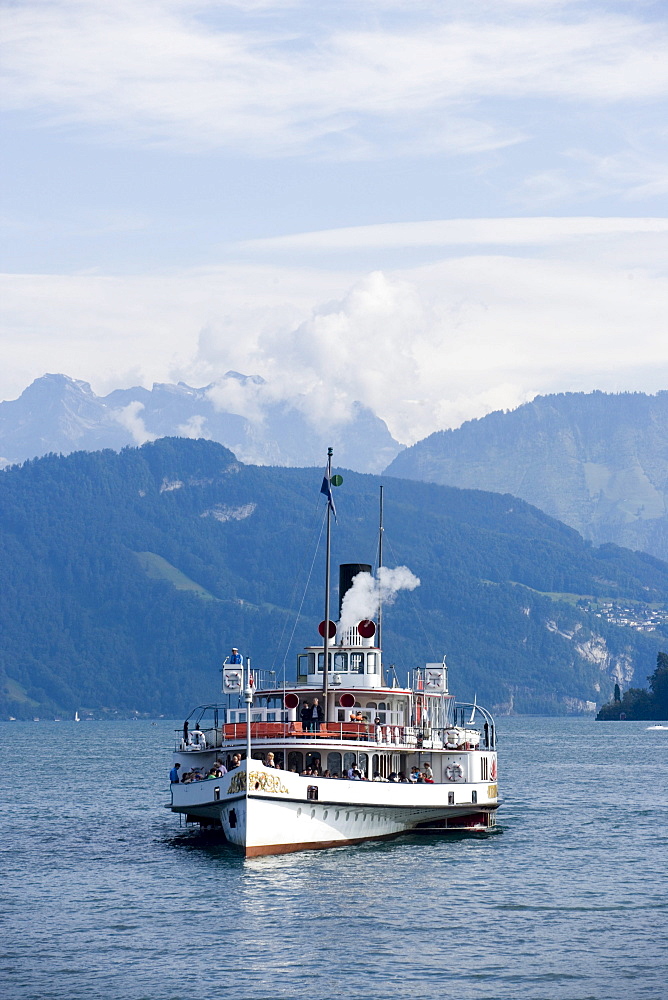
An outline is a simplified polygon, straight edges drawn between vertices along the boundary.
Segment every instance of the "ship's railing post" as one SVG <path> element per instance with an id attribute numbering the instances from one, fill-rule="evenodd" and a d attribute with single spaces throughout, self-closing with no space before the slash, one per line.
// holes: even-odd
<path id="1" fill-rule="evenodd" d="M 246 765 L 247 774 L 249 774 L 251 757 L 251 713 L 253 698 L 253 679 L 251 674 L 250 661 L 247 657 L 246 684 L 244 694 L 244 698 L 246 705 Z"/>

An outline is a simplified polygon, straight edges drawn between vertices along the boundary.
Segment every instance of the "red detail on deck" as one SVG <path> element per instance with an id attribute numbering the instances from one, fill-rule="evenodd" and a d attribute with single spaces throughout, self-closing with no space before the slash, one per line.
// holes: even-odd
<path id="1" fill-rule="evenodd" d="M 286 693 L 284 700 L 284 704 L 287 709 L 293 709 L 298 707 L 299 703 L 299 696 L 295 693 Z"/>
<path id="2" fill-rule="evenodd" d="M 367 639 L 373 637 L 376 631 L 375 623 L 371 620 L 363 620 L 357 625 L 357 630 L 361 637 Z"/>
<path id="3" fill-rule="evenodd" d="M 339 701 L 340 706 L 344 708 L 350 708 L 354 707 L 355 703 L 355 698 L 353 694 L 348 692 L 341 694 Z"/>
<path id="4" fill-rule="evenodd" d="M 329 630 L 328 637 L 331 639 L 336 636 L 336 624 L 330 620 L 329 623 Z M 325 635 L 325 621 L 323 620 L 318 627 L 318 632 L 324 639 Z"/>

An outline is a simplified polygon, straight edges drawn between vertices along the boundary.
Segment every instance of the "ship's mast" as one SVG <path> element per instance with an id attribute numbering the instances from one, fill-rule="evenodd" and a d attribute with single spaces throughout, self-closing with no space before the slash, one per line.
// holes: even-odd
<path id="1" fill-rule="evenodd" d="M 329 446 L 328 451 L 326 479 L 329 487 L 327 509 L 326 534 L 325 600 L 325 606 L 323 634 L 323 706 L 326 724 L 329 720 L 329 707 L 328 703 L 329 681 L 329 649 L 330 591 L 331 526 L 331 473 L 333 449 Z"/>
<path id="2" fill-rule="evenodd" d="M 379 530 L 378 553 L 378 574 L 380 578 L 380 570 L 383 565 L 383 534 L 384 530 L 383 523 L 383 486 L 381 483 L 380 488 L 379 513 Z M 378 617 L 377 644 L 380 651 L 380 655 L 382 660 L 382 599 L 379 598 Z"/>

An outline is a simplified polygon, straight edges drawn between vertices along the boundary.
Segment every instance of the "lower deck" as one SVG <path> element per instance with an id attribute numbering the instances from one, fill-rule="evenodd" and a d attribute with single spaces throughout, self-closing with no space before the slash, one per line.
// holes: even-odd
<path id="1" fill-rule="evenodd" d="M 369 780 L 345 777 L 337 779 L 318 774 L 301 774 L 266 765 L 263 761 L 250 758 L 232 766 L 231 770 L 204 780 L 172 784 L 171 809 L 185 816 L 186 821 L 221 829 L 227 839 L 245 851 L 247 856 L 277 853 L 390 837 L 414 830 L 434 833 L 487 831 L 495 827 L 494 815 L 498 805 L 496 785 L 483 782 L 449 783 Z"/>
<path id="2" fill-rule="evenodd" d="M 256 741 L 251 748 L 251 759 L 267 762 L 278 770 L 305 776 L 311 775 L 334 779 L 358 777 L 362 780 L 432 781 L 438 784 L 452 784 L 476 782 L 496 782 L 498 770 L 496 750 L 430 750 L 424 747 L 396 747 L 384 745 L 361 745 L 355 742 L 323 741 L 315 745 L 312 739 L 289 742 L 265 739 Z M 176 752 L 174 760 L 180 764 L 181 778 L 194 772 L 193 780 L 204 777 L 217 762 L 230 771 L 235 757 L 242 761 L 246 758 L 246 745 L 240 742 L 232 742 L 222 747 L 202 749 L 188 748 Z"/>

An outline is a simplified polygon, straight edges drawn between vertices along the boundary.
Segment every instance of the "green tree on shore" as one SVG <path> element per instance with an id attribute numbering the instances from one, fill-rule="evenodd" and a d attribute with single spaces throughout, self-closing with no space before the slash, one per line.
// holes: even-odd
<path id="1" fill-rule="evenodd" d="M 642 721 L 668 720 L 668 653 L 658 652 L 656 670 L 648 678 L 650 691 L 639 688 L 629 688 L 620 700 L 616 695 L 612 701 L 602 706 L 597 716 L 597 720 L 609 721 L 622 719 Z M 615 696 L 619 688 L 615 684 Z"/>

